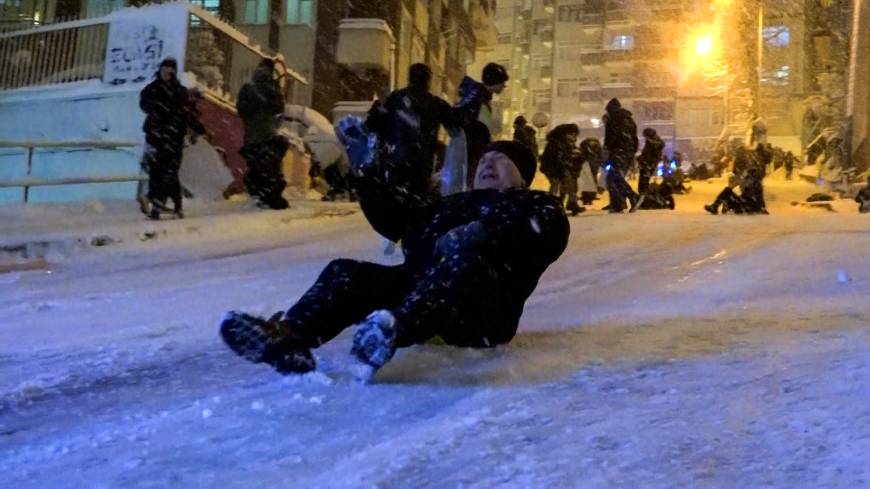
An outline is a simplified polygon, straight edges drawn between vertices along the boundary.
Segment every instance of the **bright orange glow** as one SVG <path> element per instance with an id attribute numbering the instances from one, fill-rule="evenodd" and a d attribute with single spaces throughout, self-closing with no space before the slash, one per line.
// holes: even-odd
<path id="1" fill-rule="evenodd" d="M 698 38 L 695 43 L 695 53 L 699 56 L 708 56 L 712 54 L 713 50 L 713 40 L 711 34 L 705 34 Z"/>

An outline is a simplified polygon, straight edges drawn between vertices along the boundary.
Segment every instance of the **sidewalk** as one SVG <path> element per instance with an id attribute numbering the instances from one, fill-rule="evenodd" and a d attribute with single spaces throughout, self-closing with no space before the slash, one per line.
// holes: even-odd
<path id="1" fill-rule="evenodd" d="M 359 213 L 358 204 L 343 202 L 322 202 L 314 200 L 293 200 L 290 209 L 278 211 L 257 208 L 249 201 L 203 202 L 189 199 L 186 203 L 186 218 L 178 221 L 170 216 L 158 221 L 148 220 L 140 211 L 135 201 L 101 201 L 49 204 L 16 204 L 0 205 L 0 273 L 12 271 L 47 268 L 49 262 L 60 261 L 77 251 L 112 245 L 127 249 L 160 238 L 161 242 L 177 247 L 194 247 L 204 241 L 239 238 L 252 233 L 267 234 L 278 226 L 285 225 L 291 221 L 321 217 L 338 217 Z"/>

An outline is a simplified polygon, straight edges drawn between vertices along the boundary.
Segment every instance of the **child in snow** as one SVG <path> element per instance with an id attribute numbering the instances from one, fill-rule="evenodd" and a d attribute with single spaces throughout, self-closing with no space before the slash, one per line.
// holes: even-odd
<path id="1" fill-rule="evenodd" d="M 533 292 L 542 273 L 559 257 L 567 245 L 569 223 L 558 200 L 546 193 L 527 189 L 535 173 L 535 158 L 527 148 L 517 142 L 499 141 L 487 146 L 477 166 L 473 190 L 444 197 L 433 195 L 427 200 L 412 197 L 387 181 L 381 171 L 383 164 L 374 156 L 375 137 L 367 135 L 359 119 L 341 122 L 338 136 L 345 142 L 353 167 L 361 208 L 374 229 L 389 240 L 401 242 L 406 261 L 396 267 L 348 259 L 337 259 L 328 264 L 311 288 L 287 312 L 279 312 L 267 320 L 240 312 L 230 311 L 220 326 L 221 336 L 232 350 L 251 361 L 267 363 L 282 373 L 307 373 L 316 367 L 311 351 L 357 323 L 351 352 L 358 365 L 357 375 L 365 380 L 391 358 L 397 347 L 407 347 L 439 335 L 447 344 L 470 347 L 490 347 L 509 342 L 514 337 L 526 299 Z"/>

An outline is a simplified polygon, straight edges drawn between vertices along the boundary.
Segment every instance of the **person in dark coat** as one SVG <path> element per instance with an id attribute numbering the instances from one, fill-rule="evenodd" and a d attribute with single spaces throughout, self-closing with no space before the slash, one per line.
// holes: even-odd
<path id="1" fill-rule="evenodd" d="M 868 176 L 867 183 L 865 187 L 859 191 L 854 200 L 859 204 L 859 213 L 865 213 L 870 212 L 870 176 Z"/>
<path id="2" fill-rule="evenodd" d="M 591 205 L 597 199 L 598 191 L 598 176 L 603 160 L 603 151 L 600 142 L 595 138 L 590 137 L 584 139 L 580 144 L 581 174 L 580 183 L 579 187 L 582 205 Z"/>
<path id="3" fill-rule="evenodd" d="M 481 156 L 484 148 L 491 142 L 492 107 L 491 102 L 494 94 L 500 94 L 504 89 L 509 78 L 506 70 L 503 66 L 496 63 L 488 63 L 482 71 L 482 82 L 478 82 L 467 76 L 463 78 L 458 89 L 458 102 L 454 105 L 466 137 L 467 144 L 469 188 L 475 172 L 475 167 Z"/>
<path id="4" fill-rule="evenodd" d="M 251 81 L 243 85 L 239 92 L 237 100 L 237 109 L 244 126 L 244 145 L 239 152 L 247 163 L 248 168 L 243 178 L 249 194 L 258 199 L 258 205 L 274 209 L 287 209 L 290 203 L 281 195 L 287 184 L 282 171 L 283 158 L 289 146 L 288 140 L 277 133 L 280 125 L 280 118 L 284 111 L 284 102 L 278 82 L 274 77 L 274 62 L 267 58 L 262 60 L 254 72 Z"/>
<path id="5" fill-rule="evenodd" d="M 577 178 L 579 177 L 582 163 L 580 151 L 577 146 L 577 139 L 579 135 L 579 127 L 575 124 L 563 124 L 557 126 L 547 134 L 547 143 L 541 158 L 541 171 L 548 179 L 550 183 L 550 193 L 558 198 L 566 209 L 575 215 L 586 210 L 577 204 Z"/>
<path id="6" fill-rule="evenodd" d="M 340 122 L 339 137 L 346 143 L 357 180 L 357 190 L 362 210 L 376 232 L 390 240 L 401 241 L 405 259 L 401 265 L 389 266 L 348 259 L 333 260 L 323 271 L 312 287 L 287 311 L 278 313 L 268 320 L 239 312 L 230 312 L 221 324 L 221 336 L 232 350 L 251 361 L 268 363 L 281 373 L 304 373 L 316 368 L 311 351 L 357 322 L 351 353 L 360 364 L 359 378 L 366 379 L 391 358 L 396 348 L 422 342 L 437 335 L 450 345 L 469 347 L 491 347 L 509 342 L 514 337 L 525 302 L 536 287 L 541 274 L 560 256 L 567 244 L 570 224 L 557 200 L 546 193 L 527 189 L 535 171 L 535 159 L 525 147 L 512 141 L 497 141 L 486 148 L 477 168 L 473 190 L 444 197 L 432 195 L 431 200 L 411 199 L 384 178 L 382 164 L 372 157 L 362 123 Z"/>
<path id="7" fill-rule="evenodd" d="M 741 193 L 737 194 L 730 186 L 724 188 L 720 193 L 712 204 L 705 205 L 704 209 L 714 215 L 719 213 L 720 205 L 722 208 L 722 213 L 732 212 L 736 214 L 767 214 L 766 205 L 764 201 L 762 179 L 761 173 L 756 167 L 750 167 L 747 171 L 745 176 L 740 182 Z"/>
<path id="8" fill-rule="evenodd" d="M 537 159 L 538 156 L 538 146 L 536 138 L 536 131 L 532 127 L 528 125 L 526 120 L 521 114 L 515 118 L 513 125 L 514 129 L 513 136 L 513 140 L 526 146 Z"/>
<path id="9" fill-rule="evenodd" d="M 645 143 L 640 156 L 638 157 L 639 170 L 638 193 L 641 194 L 645 193 L 649 185 L 650 178 L 653 176 L 658 164 L 662 159 L 662 154 L 665 146 L 664 142 L 653 128 L 644 128 L 643 135 L 645 139 Z"/>
<path id="10" fill-rule="evenodd" d="M 637 128 L 630 111 L 622 107 L 618 99 L 614 98 L 607 103 L 605 115 L 601 118 L 605 125 L 605 135 L 604 146 L 608 153 L 607 186 L 610 197 L 610 203 L 607 209 L 612 213 L 619 213 L 626 209 L 625 199 L 628 199 L 632 207 L 636 204 L 638 196 L 625 180 L 625 174 L 629 169 L 637 151 L 638 145 Z"/>
<path id="11" fill-rule="evenodd" d="M 160 211 L 170 211 L 166 206 L 167 199 L 172 199 L 174 207 L 172 211 L 177 218 L 183 218 L 182 189 L 179 179 L 179 172 L 182 160 L 184 139 L 189 130 L 193 132 L 192 141 L 199 135 L 204 135 L 206 131 L 199 119 L 198 113 L 186 87 L 181 84 L 177 77 L 177 61 L 171 57 L 163 60 L 154 80 L 145 87 L 140 94 L 140 108 L 147 115 L 142 129 L 145 133 L 146 148 L 143 159 L 143 165 L 149 175 L 147 199 L 139 199 L 141 211 L 153 219 L 160 219 Z"/>
<path id="12" fill-rule="evenodd" d="M 649 184 L 645 192 L 640 195 L 636 208 L 640 210 L 650 210 L 667 209 L 671 210 L 675 209 L 675 201 L 673 195 L 674 193 L 670 182 L 664 180 L 661 184 L 653 183 Z"/>
<path id="13" fill-rule="evenodd" d="M 450 104 L 441 98 L 430 93 L 432 73 L 428 66 L 417 62 L 409 68 L 409 85 L 390 94 L 383 103 L 376 101 L 370 110 L 365 122 L 366 128 L 378 137 L 380 152 L 389 154 L 382 154 L 380 159 L 392 165 L 386 172 L 392 181 L 405 185 L 409 195 L 422 197 L 434 190 L 432 179 L 434 170 L 439 127 L 443 126 L 449 134 L 457 134 L 461 122 Z"/>

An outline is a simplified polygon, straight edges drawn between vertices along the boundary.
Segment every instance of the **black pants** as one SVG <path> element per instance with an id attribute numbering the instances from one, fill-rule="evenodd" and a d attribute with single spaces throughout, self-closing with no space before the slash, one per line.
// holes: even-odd
<path id="1" fill-rule="evenodd" d="M 564 208 L 567 203 L 576 202 L 578 189 L 577 178 L 568 175 L 558 176 L 559 177 L 547 176 L 550 183 L 550 188 L 549 193 L 554 196 L 558 197 Z"/>
<path id="2" fill-rule="evenodd" d="M 607 188 L 610 198 L 610 206 L 609 208 L 611 212 L 618 212 L 626 209 L 626 199 L 632 201 L 637 198 L 637 194 L 633 190 L 627 182 L 621 171 L 613 164 L 607 175 Z"/>
<path id="3" fill-rule="evenodd" d="M 639 167 L 638 193 L 642 194 L 646 193 L 649 187 L 649 183 L 654 171 L 654 166 L 641 162 L 639 165 Z"/>
<path id="4" fill-rule="evenodd" d="M 243 178 L 246 187 L 250 195 L 259 199 L 261 203 L 275 209 L 283 209 L 288 207 L 287 201 L 281 196 L 286 184 L 282 171 L 282 162 L 289 145 L 286 139 L 280 136 L 276 136 L 271 139 L 262 142 L 246 144 L 239 152 L 246 161 L 248 169 Z"/>
<path id="5" fill-rule="evenodd" d="M 448 343 L 460 346 L 485 347 L 505 343 L 514 336 L 518 320 L 505 313 L 505 299 L 497 272 L 478 255 L 461 253 L 445 259 L 415 279 L 403 265 L 389 266 L 347 259 L 335 259 L 323 270 L 314 285 L 286 312 L 284 320 L 312 349 L 334 338 L 346 328 L 359 322 L 372 312 L 379 309 L 389 309 L 397 319 L 397 346 L 406 347 L 438 335 Z"/>
<path id="6" fill-rule="evenodd" d="M 179 176 L 182 157 L 182 148 L 180 144 L 178 148 L 165 146 L 151 146 L 147 148 L 143 161 L 143 166 L 149 175 L 147 199 L 165 206 L 167 199 L 172 199 L 175 212 L 180 212 L 182 208 L 182 191 Z"/>
<path id="7" fill-rule="evenodd" d="M 714 203 L 714 206 L 722 205 L 722 213 L 729 211 L 739 214 L 746 212 L 746 202 L 730 187 L 725 187 L 717 197 Z"/>

